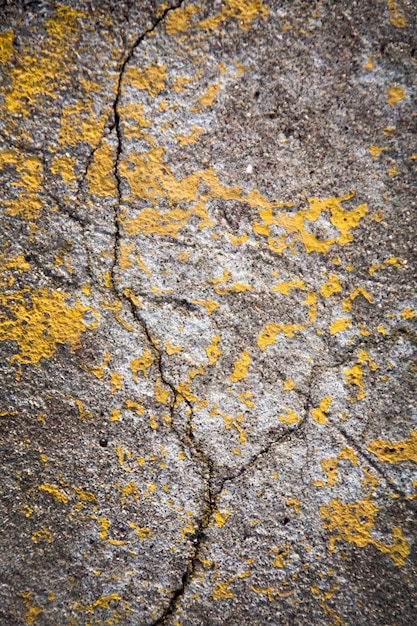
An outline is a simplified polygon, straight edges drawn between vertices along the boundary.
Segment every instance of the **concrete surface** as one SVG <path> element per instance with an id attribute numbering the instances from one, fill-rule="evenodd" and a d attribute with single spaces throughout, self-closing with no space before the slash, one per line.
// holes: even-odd
<path id="1" fill-rule="evenodd" d="M 1 405 L 2 491 L 0 624 L 14 625 L 260 625 L 264 624 L 407 625 L 415 623 L 416 581 L 415 520 L 417 444 L 415 381 L 416 42 L 416 4 L 409 0 L 291 2 L 282 0 L 158 1 L 41 0 L 37 2 L 2 2 L 0 10 L 0 144 L 2 226 L 0 346 L 3 389 Z"/>

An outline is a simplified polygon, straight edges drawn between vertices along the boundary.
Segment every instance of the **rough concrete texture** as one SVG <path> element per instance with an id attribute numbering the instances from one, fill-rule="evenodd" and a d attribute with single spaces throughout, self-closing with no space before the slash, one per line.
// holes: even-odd
<path id="1" fill-rule="evenodd" d="M 2 217 L 0 346 L 3 389 L 1 408 L 2 488 L 0 623 L 10 625 L 260 625 L 264 624 L 407 625 L 415 623 L 416 579 L 415 522 L 417 443 L 415 399 L 415 332 L 416 90 L 416 5 L 412 0 L 338 1 L 274 0 L 150 1 L 74 0 L 19 2 L 1 3 L 0 165 Z"/>

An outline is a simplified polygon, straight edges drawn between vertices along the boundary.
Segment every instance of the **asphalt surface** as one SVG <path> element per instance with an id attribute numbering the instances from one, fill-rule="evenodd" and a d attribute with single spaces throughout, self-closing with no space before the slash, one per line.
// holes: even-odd
<path id="1" fill-rule="evenodd" d="M 0 197 L 2 217 L 0 261 L 1 479 L 0 623 L 7 625 L 290 625 L 413 625 L 416 618 L 416 547 L 415 504 L 417 496 L 416 357 L 416 4 L 407 0 L 364 2 L 237 0 L 198 2 L 65 0 L 40 2 L 0 2 Z"/>

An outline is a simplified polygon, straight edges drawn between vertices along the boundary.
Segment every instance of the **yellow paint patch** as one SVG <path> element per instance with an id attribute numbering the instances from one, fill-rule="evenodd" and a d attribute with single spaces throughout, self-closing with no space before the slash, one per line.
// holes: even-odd
<path id="1" fill-rule="evenodd" d="M 221 599 L 229 599 L 234 597 L 233 593 L 228 589 L 231 583 L 236 580 L 245 578 L 251 575 L 249 570 L 241 574 L 238 574 L 230 578 L 226 581 L 217 584 L 214 589 L 212 594 L 213 600 L 217 601 Z"/>
<path id="2" fill-rule="evenodd" d="M 295 412 L 287 408 L 286 407 L 287 416 L 283 415 L 278 415 L 278 420 L 283 423 L 288 424 L 299 424 L 301 421 L 301 417 L 297 416 Z"/>
<path id="3" fill-rule="evenodd" d="M 210 315 L 219 307 L 219 303 L 216 302 L 212 300 L 195 300 L 191 303 L 202 306 L 206 309 L 208 314 Z"/>
<path id="4" fill-rule="evenodd" d="M 65 504 L 67 504 L 69 500 L 67 496 L 64 492 L 60 491 L 57 486 L 45 483 L 38 486 L 38 490 L 46 492 L 52 495 L 56 500 L 58 502 Z"/>
<path id="5" fill-rule="evenodd" d="M 373 299 L 371 295 L 363 288 L 356 288 L 348 297 L 344 299 L 342 304 L 342 308 L 344 312 L 351 312 L 352 308 L 352 303 L 358 296 L 362 296 L 365 299 L 371 304 L 373 303 Z"/>
<path id="6" fill-rule="evenodd" d="M 144 413 L 144 409 L 142 405 L 139 402 L 130 400 L 125 400 L 124 407 L 129 410 L 133 411 L 139 416 L 143 414 Z"/>
<path id="7" fill-rule="evenodd" d="M 358 502 L 345 504 L 334 498 L 330 502 L 328 506 L 320 506 L 320 514 L 323 520 L 322 527 L 333 533 L 329 540 L 329 551 L 334 553 L 336 541 L 343 541 L 354 544 L 362 548 L 372 544 L 381 552 L 389 555 L 396 566 L 402 566 L 410 550 L 409 545 L 399 527 L 392 527 L 392 545 L 388 546 L 372 537 L 371 532 L 375 522 L 375 515 L 379 508 L 370 501 L 370 495 Z"/>
<path id="8" fill-rule="evenodd" d="M 265 328 L 260 334 L 257 341 L 259 347 L 263 352 L 268 345 L 272 345 L 276 343 L 276 337 L 279 333 L 283 333 L 287 337 L 293 337 L 295 333 L 305 328 L 304 324 L 300 325 L 286 324 L 279 324 L 269 323 Z"/>
<path id="9" fill-rule="evenodd" d="M 143 372 L 143 373 L 146 378 L 148 374 L 147 371 L 152 365 L 154 361 L 154 358 L 152 354 L 149 350 L 145 350 L 141 357 L 130 361 L 130 368 L 132 372 L 132 377 L 135 383 L 137 379 L 137 375 L 139 371 Z"/>
<path id="10" fill-rule="evenodd" d="M 291 390 L 295 388 L 295 384 L 294 383 L 291 379 L 288 379 L 283 382 L 283 389 L 286 390 Z"/>
<path id="11" fill-rule="evenodd" d="M 405 91 L 403 87 L 393 86 L 392 86 L 387 89 L 387 97 L 386 101 L 390 106 L 394 107 L 398 104 L 397 103 L 404 99 L 405 95 Z"/>
<path id="12" fill-rule="evenodd" d="M 218 528 L 222 528 L 225 523 L 230 515 L 229 509 L 225 509 L 227 510 L 223 513 L 217 510 L 214 511 L 214 516 L 215 522 Z"/>
<path id="13" fill-rule="evenodd" d="M 165 22 L 166 26 L 166 30 L 169 35 L 177 35 L 185 32 L 192 28 L 196 28 L 203 31 L 211 31 L 215 30 L 223 23 L 231 19 L 235 19 L 239 28 L 246 30 L 250 27 L 254 20 L 258 18 L 265 20 L 269 12 L 266 6 L 259 0 L 225 0 L 219 13 L 211 17 L 198 21 L 195 17 L 202 8 L 200 4 L 193 6 L 186 6 L 170 13 Z"/>
<path id="14" fill-rule="evenodd" d="M 207 363 L 211 366 L 215 364 L 220 356 L 221 356 L 222 352 L 218 347 L 218 345 L 220 341 L 220 337 L 221 336 L 217 335 L 212 338 L 212 342 L 210 346 L 208 346 L 205 350 L 210 363 Z"/>
<path id="15" fill-rule="evenodd" d="M 383 147 L 379 148 L 376 146 L 372 144 L 369 149 L 369 151 L 372 156 L 374 160 L 378 160 L 380 155 L 383 151 L 384 151 L 389 149 L 387 147 Z"/>
<path id="16" fill-rule="evenodd" d="M 320 401 L 319 407 L 312 409 L 311 413 L 313 420 L 322 425 L 327 424 L 327 419 L 325 414 L 327 413 L 331 404 L 331 397 L 329 394 L 327 397 Z"/>
<path id="17" fill-rule="evenodd" d="M 166 65 L 160 65 L 152 62 L 141 70 L 135 66 L 129 65 L 126 70 L 125 77 L 126 83 L 135 88 L 141 90 L 146 90 L 153 99 L 165 88 L 166 69 Z"/>
<path id="18" fill-rule="evenodd" d="M 234 383 L 239 381 L 247 377 L 248 369 L 251 361 L 248 350 L 244 350 L 241 355 L 241 358 L 234 363 L 234 369 L 233 373 L 229 376 L 229 380 Z"/>
<path id="19" fill-rule="evenodd" d="M 417 463 L 417 431 L 411 431 L 409 438 L 403 441 L 395 442 L 391 442 L 384 440 L 374 440 L 368 445 L 367 449 L 376 456 L 382 462 L 387 462 L 392 464 L 404 461 L 412 461 Z"/>
<path id="20" fill-rule="evenodd" d="M 324 254 L 328 252 L 332 244 L 345 245 L 353 240 L 350 230 L 356 227 L 368 211 L 365 203 L 350 211 L 342 208 L 341 203 L 351 199 L 355 194 L 351 193 L 341 197 L 333 197 L 322 200 L 318 198 L 308 198 L 309 208 L 292 215 L 281 213 L 274 216 L 273 209 L 279 205 L 267 202 L 260 194 L 253 191 L 246 200 L 254 200 L 254 206 L 260 206 L 259 214 L 263 223 L 254 222 L 253 227 L 254 232 L 268 237 L 269 248 L 275 253 L 280 254 L 286 249 L 298 242 L 303 244 L 307 253 L 315 252 Z M 339 237 L 321 241 L 306 228 L 306 222 L 316 222 L 323 213 L 330 213 L 330 224 L 339 231 Z M 279 235 L 276 239 L 273 235 L 273 230 L 277 226 L 284 230 L 285 234 Z"/>
<path id="21" fill-rule="evenodd" d="M 187 135 L 177 135 L 176 138 L 179 143 L 181 147 L 195 143 L 196 143 L 197 140 L 199 135 L 203 132 L 201 128 L 199 128 L 196 126 L 191 126 L 191 133 Z"/>
<path id="22" fill-rule="evenodd" d="M 347 318 L 343 318 L 343 319 L 334 320 L 331 325 L 329 331 L 331 335 L 333 335 L 343 331 L 347 329 L 351 324 L 351 319 Z"/>
<path id="23" fill-rule="evenodd" d="M 138 537 L 141 541 L 146 538 L 152 536 L 150 529 L 146 527 L 139 527 L 135 524 L 132 522 L 128 524 L 130 528 L 134 529 Z"/>
<path id="24" fill-rule="evenodd" d="M 220 278 L 208 280 L 207 282 L 213 284 L 213 288 L 216 293 L 220 295 L 224 295 L 230 292 L 240 293 L 253 290 L 251 286 L 240 283 L 236 283 L 228 287 L 218 287 L 218 285 L 224 283 L 228 281 L 230 277 L 230 272 L 226 268 L 223 272 L 223 276 Z"/>
<path id="25" fill-rule="evenodd" d="M 0 63 L 7 63 L 14 54 L 13 42 L 14 34 L 12 30 L 8 30 L 0 34 Z"/>
<path id="26" fill-rule="evenodd" d="M 94 194 L 100 197 L 115 197 L 116 193 L 116 182 L 113 171 L 114 166 L 115 152 L 111 146 L 104 142 L 96 151 L 91 165 L 88 170 L 87 175 L 89 193 Z"/>
<path id="27" fill-rule="evenodd" d="M 74 170 L 75 160 L 71 157 L 66 155 L 62 156 L 54 156 L 51 167 L 51 172 L 56 175 L 59 175 L 65 183 L 71 186 L 76 180 L 76 176 Z"/>
<path id="28" fill-rule="evenodd" d="M 321 286 L 320 291 L 321 296 L 327 298 L 333 295 L 333 294 L 341 292 L 342 288 L 338 278 L 335 274 L 330 274 L 326 282 Z"/>
<path id="29" fill-rule="evenodd" d="M 122 388 L 123 375 L 119 374 L 115 372 L 110 372 L 110 383 L 111 393 L 113 394 L 118 390 Z"/>
<path id="30" fill-rule="evenodd" d="M 8 215 L 15 216 L 19 215 L 22 219 L 32 219 L 38 216 L 42 208 L 43 203 L 39 195 L 42 190 L 44 172 L 42 162 L 40 159 L 34 156 L 25 157 L 23 153 L 11 149 L 10 151 L 0 152 L 0 169 L 3 169 L 4 165 L 9 165 L 13 166 L 18 177 L 12 186 L 20 190 L 17 197 L 13 197 L 8 200 L 3 199 L 0 204 L 6 207 L 5 212 Z"/>
<path id="31" fill-rule="evenodd" d="M 79 299 L 71 306 L 64 302 L 70 295 L 56 291 L 49 293 L 46 287 L 40 290 L 32 292 L 25 289 L 9 295 L 0 295 L 0 304 L 8 311 L 9 315 L 0 315 L 0 341 L 14 341 L 18 344 L 20 351 L 11 358 L 11 362 L 16 361 L 20 364 L 30 364 L 37 365 L 42 358 L 51 358 L 55 352 L 57 344 L 69 344 L 72 352 L 81 347 L 80 337 L 83 332 L 96 328 L 98 324 L 98 312 L 90 307 L 82 305 Z M 89 325 L 83 320 L 86 312 L 94 314 L 95 318 Z M 19 371 L 17 377 L 21 377 Z"/>
<path id="32" fill-rule="evenodd" d="M 412 309 L 408 308 L 404 308 L 401 312 L 400 315 L 403 320 L 409 320 L 414 319 L 415 315 L 415 313 Z"/>
<path id="33" fill-rule="evenodd" d="M 296 289 L 305 290 L 305 286 L 304 281 L 300 280 L 291 280 L 293 281 L 279 283 L 272 288 L 272 292 L 278 292 L 285 295 L 288 295 L 291 289 Z"/>
<path id="34" fill-rule="evenodd" d="M 389 11 L 389 17 L 390 21 L 395 27 L 400 28 L 406 28 L 406 21 L 404 16 L 399 10 L 397 5 L 396 0 L 388 0 L 387 3 Z"/>
<path id="35" fill-rule="evenodd" d="M 49 529 L 45 528 L 40 530 L 33 532 L 31 538 L 33 540 L 35 544 L 37 544 L 42 540 L 46 541 L 47 543 L 51 543 L 52 541 L 52 535 Z"/>
<path id="36" fill-rule="evenodd" d="M 209 86 L 205 92 L 199 99 L 199 103 L 203 106 L 207 107 L 211 107 L 212 106 L 216 96 L 219 91 L 221 87 L 221 82 L 218 83 L 210 86 Z"/>
<path id="37" fill-rule="evenodd" d="M 28 592 L 26 593 L 17 593 L 16 595 L 24 600 L 25 607 L 27 611 L 23 618 L 28 626 L 32 626 L 39 615 L 44 611 L 39 607 L 31 605 L 31 599 L 32 592 Z"/>

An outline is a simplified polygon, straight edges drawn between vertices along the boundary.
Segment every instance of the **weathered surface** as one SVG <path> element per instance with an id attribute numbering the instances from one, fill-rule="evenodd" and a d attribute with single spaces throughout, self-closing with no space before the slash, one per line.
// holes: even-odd
<path id="1" fill-rule="evenodd" d="M 417 147 L 415 141 L 416 6 L 409 0 L 360 3 L 253 0 L 195 3 L 64 1 L 60 4 L 37 2 L 5 4 L 0 17 L 2 230 L 0 343 L 4 389 L 1 406 L 3 479 L 0 623 L 7 624 L 182 624 L 413 624 L 415 617 L 415 525 L 417 438 L 415 399 L 415 225 Z"/>

